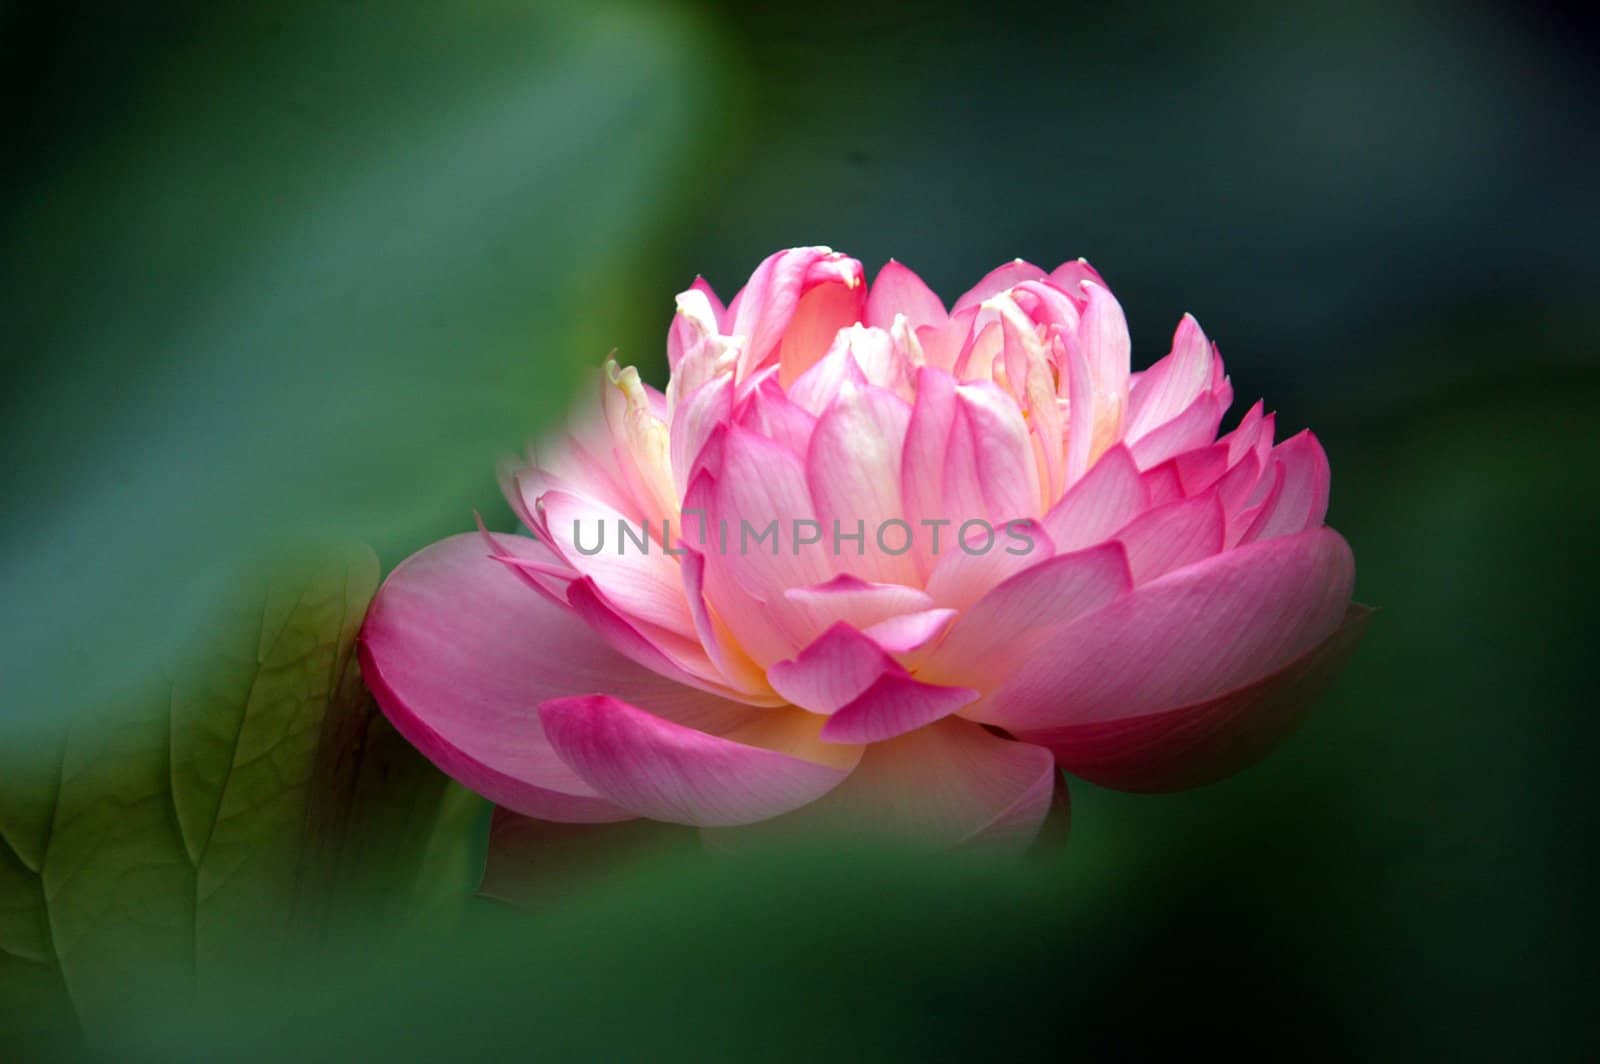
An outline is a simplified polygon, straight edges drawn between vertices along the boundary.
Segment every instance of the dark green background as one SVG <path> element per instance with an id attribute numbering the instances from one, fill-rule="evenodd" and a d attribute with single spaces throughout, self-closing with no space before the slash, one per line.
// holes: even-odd
<path id="1" fill-rule="evenodd" d="M 1091 258 L 1116 288 L 1146 366 L 1187 309 L 1219 340 L 1243 406 L 1263 395 L 1286 433 L 1314 426 L 1335 470 L 1330 518 L 1356 549 L 1359 599 L 1380 609 L 1349 671 L 1300 734 L 1262 766 L 1199 793 L 1133 798 L 1074 783 L 1073 836 L 1018 867 L 835 854 L 733 864 L 675 851 L 635 863 L 527 916 L 484 901 L 456 934 L 377 957 L 353 951 L 296 979 L 241 973 L 230 1004 L 157 1009 L 110 1037 L 111 1055 L 284 1058 L 608 1053 L 924 1059 L 1013 1046 L 1092 1059 L 1220 1042 L 1301 1056 L 1578 1057 L 1594 988 L 1588 849 L 1595 827 L 1593 680 L 1600 374 L 1595 22 L 1550 6 L 1355 3 L 1000 7 L 541 5 L 482 3 L 62 4 L 0 7 L 9 164 L 0 174 L 0 445 L 8 475 L 0 537 L 0 743 L 25 756 L 59 718 L 115 703 L 210 623 L 255 551 L 310 534 L 371 542 L 386 568 L 435 537 L 470 527 L 473 507 L 508 528 L 492 465 L 565 405 L 576 372 L 615 348 L 661 384 L 671 296 L 701 271 L 727 296 L 771 249 L 824 242 L 877 267 L 893 254 L 950 299 L 1001 260 Z"/>

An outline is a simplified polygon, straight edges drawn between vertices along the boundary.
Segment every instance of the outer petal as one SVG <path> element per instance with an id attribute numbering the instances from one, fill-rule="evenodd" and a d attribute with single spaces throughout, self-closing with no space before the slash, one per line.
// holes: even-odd
<path id="1" fill-rule="evenodd" d="M 919 672 L 921 678 L 935 682 L 993 689 L 1014 669 L 1032 658 L 1052 659 L 1060 652 L 1052 644 L 1052 634 L 1073 619 L 1098 610 L 1130 590 L 1132 582 L 1124 549 L 1120 543 L 1112 542 L 1069 555 L 1058 555 L 1004 581 L 962 614 L 936 653 Z"/>
<path id="2" fill-rule="evenodd" d="M 1181 790 L 1222 779 L 1255 762 L 1293 731 L 1349 658 L 1365 630 L 1372 611 L 1352 603 L 1341 626 L 1322 643 L 1268 677 L 1221 696 L 1181 708 L 1129 718 L 1024 733 L 1022 738 L 1051 747 L 1063 769 L 1103 786 L 1145 792 Z"/>
<path id="3" fill-rule="evenodd" d="M 1230 468 L 1229 454 L 1231 449 L 1228 441 L 1219 442 L 1184 452 L 1167 461 L 1163 466 L 1171 468 L 1181 495 L 1186 496 L 1198 495 L 1217 482 Z"/>
<path id="4" fill-rule="evenodd" d="M 776 837 L 819 835 L 828 838 L 863 838 L 878 843 L 946 849 L 964 845 L 1018 850 L 1033 841 L 1050 808 L 1059 777 L 1051 754 L 1042 747 L 1003 739 L 967 721 L 953 717 L 867 748 L 852 776 L 817 803 L 768 824 L 731 833 L 707 832 L 711 844 L 732 845 Z"/>
<path id="5" fill-rule="evenodd" d="M 1170 420 L 1148 431 L 1131 444 L 1131 451 L 1141 469 L 1150 469 L 1182 453 L 1213 443 L 1226 407 L 1217 395 L 1205 392 Z"/>
<path id="6" fill-rule="evenodd" d="M 928 684 L 902 672 L 885 672 L 861 694 L 830 717 L 819 735 L 825 741 L 851 743 L 877 742 L 907 733 L 953 714 L 978 699 L 979 693 L 972 689 Z"/>
<path id="7" fill-rule="evenodd" d="M 789 752 L 712 735 L 667 721 L 607 694 L 547 700 L 538 710 L 551 745 L 582 779 L 630 812 L 653 819 L 702 826 L 727 826 L 764 820 L 815 801 L 846 778 L 860 751 L 841 747 L 830 761 L 814 760 Z M 792 733 L 782 737 L 790 747 L 810 750 L 805 715 L 770 709 L 766 714 L 792 727 Z M 767 728 L 763 740 L 779 738 Z"/>
<path id="8" fill-rule="evenodd" d="M 946 608 L 936 608 L 896 616 L 863 629 L 863 634 L 892 655 L 907 669 L 916 669 L 934 649 L 959 612 Z"/>
<path id="9" fill-rule="evenodd" d="M 1053 653 L 1025 658 L 1005 684 L 967 714 L 1015 732 L 1133 717 L 1217 698 L 1279 669 L 1330 635 L 1341 623 L 1351 596 L 1355 565 L 1348 546 L 1336 532 L 1323 528 L 1234 549 L 1169 574 L 1051 632 Z"/>
<path id="10" fill-rule="evenodd" d="M 1264 457 L 1263 448 L 1270 449 L 1275 419 L 1264 413 L 1264 404 L 1259 400 L 1247 410 L 1234 430 L 1221 439 L 1228 444 L 1228 461 L 1230 465 L 1236 464 L 1249 452 L 1257 452 L 1258 457 Z"/>
<path id="11" fill-rule="evenodd" d="M 1120 532 L 1117 539 L 1127 548 L 1129 564 L 1136 584 L 1145 584 L 1166 573 L 1194 563 L 1222 551 L 1225 541 L 1226 519 L 1220 500 L 1214 491 L 1203 495 L 1175 501 L 1147 512 Z"/>
<path id="12" fill-rule="evenodd" d="M 1019 258 L 994 269 L 975 286 L 959 298 L 951 309 L 951 316 L 970 306 L 975 306 L 995 295 L 1023 282 L 1045 280 L 1048 276 L 1042 269 Z"/>
<path id="13" fill-rule="evenodd" d="M 679 294 L 677 298 L 678 310 L 669 329 L 667 351 L 669 369 L 675 370 L 686 353 L 703 341 L 708 333 L 720 331 L 722 317 L 725 311 L 711 286 L 701 277 L 697 277 L 689 289 Z"/>
<path id="14" fill-rule="evenodd" d="M 658 540 L 662 526 L 630 521 L 601 503 L 560 491 L 548 491 L 539 498 L 535 512 L 541 515 L 551 543 L 565 562 L 592 581 L 616 609 L 628 616 L 686 638 L 695 638 L 695 628 L 684 594 L 677 560 L 667 555 Z"/>
<path id="15" fill-rule="evenodd" d="M 1125 439 L 1135 441 L 1177 416 L 1211 387 L 1213 371 L 1211 346 L 1194 317 L 1185 314 L 1174 335 L 1171 352 L 1142 374 L 1131 394 Z"/>
<path id="16" fill-rule="evenodd" d="M 1321 525 L 1325 517 L 1329 500 L 1330 469 L 1326 455 L 1316 438 L 1308 429 L 1272 449 L 1272 465 L 1282 469 L 1282 488 L 1275 493 L 1269 506 L 1264 507 L 1257 520 L 1244 536 L 1245 542 L 1292 534 Z"/>
<path id="17" fill-rule="evenodd" d="M 1148 504 L 1147 494 L 1137 466 L 1127 448 L 1119 445 L 1106 452 L 1084 477 L 1073 485 L 1043 519 L 1044 527 L 1058 553 L 1067 553 L 1105 541 L 1145 510 Z"/>
<path id="18" fill-rule="evenodd" d="M 831 714 L 860 696 L 883 674 L 903 671 L 885 650 L 859 631 L 842 622 L 831 627 L 792 659 L 776 663 L 768 669 L 768 678 L 774 688 L 791 702 L 819 714 Z"/>
<path id="19" fill-rule="evenodd" d="M 941 325 L 949 319 L 944 305 L 914 271 L 891 259 L 880 271 L 871 286 L 866 305 L 864 322 L 868 325 L 888 329 L 892 326 L 896 315 L 904 315 L 912 329 L 930 325 Z"/>
<path id="20" fill-rule="evenodd" d="M 1083 281 L 1090 281 L 1108 290 L 1109 286 L 1093 266 L 1086 259 L 1080 258 L 1062 264 L 1050 273 L 1049 280 L 1059 288 L 1082 299 L 1080 286 Z"/>
<path id="21" fill-rule="evenodd" d="M 535 710 L 545 698 L 605 689 L 672 716 L 694 713 L 699 707 L 732 705 L 669 681 L 624 659 L 569 613 L 523 584 L 512 570 L 490 558 L 478 534 L 464 534 L 441 541 L 406 560 L 388 578 L 373 603 L 361 632 L 360 655 L 364 678 L 396 729 L 441 769 L 497 803 L 530 816 L 567 821 L 610 821 L 631 815 L 584 782 L 550 749 Z M 518 537 L 498 537 L 495 544 L 505 553 L 536 559 L 536 544 Z"/>
<path id="22" fill-rule="evenodd" d="M 567 601 L 578 620 L 586 625 L 616 651 L 635 663 L 685 685 L 692 686 L 715 696 L 718 704 L 724 699 L 748 700 L 753 704 L 765 704 L 766 700 L 758 696 L 749 696 L 727 684 L 723 673 L 715 666 L 700 642 L 638 621 L 623 614 L 607 601 L 590 578 L 572 581 L 567 590 Z"/>
<path id="23" fill-rule="evenodd" d="M 854 294 L 857 310 L 865 290 L 860 263 L 821 246 L 780 251 L 764 260 L 729 306 L 724 318 L 729 333 L 744 338 L 744 350 L 740 358 L 737 375 L 741 380 L 778 357 L 780 349 L 797 318 L 807 339 L 826 331 L 826 338 L 810 360 L 819 357 L 836 329 L 857 319 L 858 313 L 841 314 L 830 298 L 801 314 L 801 302 L 817 288 L 830 285 Z M 828 322 L 848 316 L 827 331 Z M 784 380 L 785 385 L 795 377 L 791 373 Z M 816 319 L 819 312 L 826 318 L 827 322 Z"/>
<path id="24" fill-rule="evenodd" d="M 989 550 L 970 554 L 957 542 L 941 554 L 927 582 L 927 593 L 941 608 L 966 609 L 1003 581 L 1052 557 L 1056 553 L 1053 544 L 1039 522 L 1029 519 L 1010 522 L 1002 526 Z"/>

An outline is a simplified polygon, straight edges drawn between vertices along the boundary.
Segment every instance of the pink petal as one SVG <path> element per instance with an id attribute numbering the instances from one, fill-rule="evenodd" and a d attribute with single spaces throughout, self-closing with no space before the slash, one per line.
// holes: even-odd
<path id="1" fill-rule="evenodd" d="M 1282 486 L 1244 537 L 1245 542 L 1292 534 L 1322 525 L 1327 511 L 1331 473 L 1327 457 L 1317 438 L 1308 429 L 1279 445 L 1271 451 L 1272 464 L 1283 471 Z"/>
<path id="2" fill-rule="evenodd" d="M 693 615 L 699 640 L 711 662 L 730 686 L 751 700 L 766 702 L 769 694 L 773 703 L 779 702 L 766 681 L 764 673 L 737 644 L 725 623 L 711 613 L 705 597 L 705 581 L 706 561 L 701 553 L 685 548 L 686 552 L 680 559 L 686 597 Z"/>
<path id="3" fill-rule="evenodd" d="M 806 457 L 806 478 L 835 568 L 870 581 L 909 583 L 916 581 L 916 566 L 909 554 L 911 529 L 885 529 L 890 522 L 905 523 L 900 491 L 902 479 L 901 460 L 911 410 L 903 400 L 882 388 L 846 386 L 818 421 Z M 833 538 L 861 533 L 861 542 Z M 891 538 L 903 530 L 905 542 Z"/>
<path id="4" fill-rule="evenodd" d="M 1216 490 L 1229 519 L 1228 546 L 1236 545 L 1244 528 L 1238 526 L 1238 519 L 1247 499 L 1255 489 L 1260 479 L 1261 466 L 1255 454 L 1247 452 L 1217 483 Z"/>
<path id="5" fill-rule="evenodd" d="M 676 314 L 668 334 L 667 353 L 669 369 L 676 370 L 686 353 L 704 340 L 707 327 L 720 331 L 722 317 L 725 311 L 710 285 L 698 276 L 689 289 L 678 296 L 679 307 L 690 306 L 694 312 Z"/>
<path id="6" fill-rule="evenodd" d="M 615 820 L 629 815 L 574 774 L 548 745 L 534 710 L 539 701 L 584 691 L 609 690 L 665 714 L 692 717 L 708 705 L 739 710 L 636 665 L 611 650 L 581 621 L 525 586 L 509 569 L 487 557 L 483 541 L 473 533 L 443 540 L 406 560 L 388 577 L 370 609 L 359 640 L 363 678 L 396 728 L 443 771 L 495 802 L 531 816 L 572 821 Z M 520 537 L 498 537 L 497 546 L 507 554 L 537 560 L 539 545 Z"/>
<path id="7" fill-rule="evenodd" d="M 1198 496 L 1223 477 L 1230 467 L 1230 444 L 1224 440 L 1183 452 L 1168 460 L 1164 465 L 1171 466 L 1177 478 L 1183 496 Z"/>
<path id="8" fill-rule="evenodd" d="M 537 502 L 552 545 L 568 565 L 593 580 L 608 602 L 623 614 L 686 638 L 695 638 L 695 627 L 684 596 L 677 560 L 667 555 L 659 541 L 660 527 L 629 520 L 598 501 L 586 499 L 561 491 L 548 491 Z"/>
<path id="9" fill-rule="evenodd" d="M 1040 486 L 1027 427 L 1015 403 L 997 386 L 987 381 L 958 385 L 955 416 L 944 466 L 944 515 L 952 521 L 952 531 L 957 533 L 964 522 L 985 519 L 996 525 L 1006 521 L 1034 516 L 1039 508 Z"/>
<path id="10" fill-rule="evenodd" d="M 1063 337 L 1060 356 L 1058 390 L 1065 397 L 1069 413 L 1075 409 L 1095 410 L 1097 405 L 1092 374 L 1083 346 L 1069 337 Z M 1096 417 L 1068 416 L 1065 442 L 1064 485 L 1074 485 L 1095 462 Z"/>
<path id="11" fill-rule="evenodd" d="M 1003 338 L 999 362 L 1004 367 L 1004 384 L 1023 413 L 1027 430 L 1031 436 L 1031 457 L 1041 492 L 1039 508 L 1047 507 L 1065 486 L 1063 414 L 1056 390 L 1053 345 L 1060 342 L 1048 337 L 1036 322 L 1025 314 L 1016 298 L 1019 292 L 1000 294 L 982 306 L 999 316 Z"/>
<path id="12" fill-rule="evenodd" d="M 669 453 L 675 486 L 682 495 L 698 467 L 706 447 L 718 428 L 729 421 L 732 413 L 734 386 L 731 378 L 725 376 L 707 383 L 675 406 L 669 429 Z"/>
<path id="13" fill-rule="evenodd" d="M 1186 494 L 1175 464 L 1171 459 L 1142 473 L 1141 477 L 1146 489 L 1151 507 L 1161 506 L 1185 498 Z"/>
<path id="14" fill-rule="evenodd" d="M 718 538 L 718 562 L 747 593 L 764 602 L 777 601 L 786 588 L 822 583 L 834 575 L 831 556 L 823 541 L 796 548 L 795 521 L 817 521 L 801 458 L 769 439 L 736 427 L 726 434 L 724 461 L 717 475 L 712 531 Z M 725 549 L 719 540 L 725 527 L 729 540 Z M 775 523 L 775 538 L 761 536 Z"/>
<path id="15" fill-rule="evenodd" d="M 980 693 L 970 689 L 929 684 L 903 673 L 887 672 L 882 674 L 861 694 L 833 714 L 821 730 L 820 737 L 825 741 L 851 743 L 877 742 L 903 734 L 953 714 L 978 699 Z"/>
<path id="16" fill-rule="evenodd" d="M 924 366 L 917 375 L 917 393 L 906 433 L 902 465 L 902 492 L 905 513 L 914 530 L 913 555 L 923 576 L 931 572 L 936 560 L 929 529 L 923 525 L 923 521 L 944 519 L 944 474 L 950 437 L 956 414 L 956 382 L 947 372 Z"/>
<path id="17" fill-rule="evenodd" d="M 1067 491 L 1043 519 L 1043 525 L 1058 553 L 1068 553 L 1105 541 L 1146 509 L 1148 501 L 1138 468 L 1126 447 L 1119 445 L 1107 451 L 1089 471 Z"/>
<path id="18" fill-rule="evenodd" d="M 935 608 L 895 616 L 862 629 L 863 634 L 894 657 L 908 670 L 918 667 L 926 655 L 934 650 L 938 642 L 958 613 L 955 609 Z"/>
<path id="19" fill-rule="evenodd" d="M 915 272 L 891 258 L 873 281 L 866 304 L 864 320 L 866 324 L 886 329 L 891 327 L 896 315 L 904 315 L 913 329 L 931 325 L 941 325 L 949 319 L 944 305 Z"/>
<path id="20" fill-rule="evenodd" d="M 1052 635 L 1073 618 L 1095 612 L 1129 591 L 1132 583 L 1123 546 L 1112 541 L 1077 553 L 1055 556 L 1004 581 L 962 614 L 935 654 L 919 671 L 919 676 L 932 682 L 986 688 L 996 687 L 1008 672 L 1042 651 L 1048 659 L 1060 653 Z"/>
<path id="21" fill-rule="evenodd" d="M 764 600 L 751 594 L 741 586 L 730 569 L 730 548 L 737 551 L 739 530 L 735 520 L 731 544 L 723 544 L 718 523 L 717 482 L 708 469 L 702 469 L 690 485 L 683 502 L 683 545 L 700 553 L 704 561 L 701 585 L 707 606 L 736 637 L 740 648 L 759 666 L 764 668 L 773 662 L 791 656 L 802 644 L 784 630 Z M 725 431 L 716 438 L 725 440 Z"/>
<path id="22" fill-rule="evenodd" d="M 589 577 L 572 582 L 567 589 L 567 598 L 574 614 L 616 651 L 636 664 L 682 684 L 694 687 L 723 699 L 745 699 L 743 695 L 726 684 L 723 674 L 711 661 L 700 642 L 660 629 L 624 615 L 609 602 Z"/>
<path id="23" fill-rule="evenodd" d="M 831 764 L 796 753 L 712 735 L 661 718 L 606 694 L 553 699 L 540 704 L 538 712 L 552 747 L 581 778 L 627 811 L 653 819 L 702 826 L 729 826 L 767 819 L 811 803 L 839 784 L 848 774 L 859 751 L 843 747 Z M 786 748 L 810 753 L 803 714 L 776 710 L 763 711 L 763 717 L 788 718 L 792 734 L 782 736 Z M 769 728 L 762 739 L 776 739 Z"/>
<path id="24" fill-rule="evenodd" d="M 803 410 L 815 416 L 820 416 L 834 401 L 846 384 L 864 388 L 870 383 L 856 359 L 852 344 L 853 336 L 847 329 L 836 336 L 833 344 L 821 360 L 809 368 L 796 380 L 785 388 L 788 398 Z"/>
<path id="25" fill-rule="evenodd" d="M 596 405 L 596 414 L 584 418 L 583 435 L 590 438 L 582 440 L 575 434 L 566 436 L 535 450 L 528 463 L 510 469 L 508 498 L 529 529 L 537 529 L 539 521 L 536 511 L 537 499 L 548 490 L 562 490 L 597 500 L 635 521 L 641 517 L 627 488 L 612 451 L 610 432 Z"/>
<path id="26" fill-rule="evenodd" d="M 1085 303 L 1076 341 L 1086 357 L 1094 390 L 1094 407 L 1093 455 L 1098 456 L 1118 438 L 1129 399 L 1130 341 L 1127 323 L 1120 304 L 1102 284 L 1087 282 L 1082 287 Z"/>
<path id="27" fill-rule="evenodd" d="M 1348 546 L 1337 533 L 1324 528 L 1235 548 L 1164 576 L 1071 623 L 1053 626 L 1046 635 L 1054 652 L 1021 660 L 1005 684 L 968 712 L 973 717 L 1015 732 L 1133 717 L 1212 699 L 1274 672 L 1334 632 L 1344 616 L 1353 584 L 1354 563 Z M 954 631 L 941 649 L 941 660 L 955 638 Z"/>
<path id="28" fill-rule="evenodd" d="M 1272 420 L 1263 415 L 1263 403 L 1258 400 L 1244 415 L 1236 428 L 1221 439 L 1228 444 L 1228 461 L 1230 466 L 1240 461 L 1246 453 L 1257 450 L 1260 439 L 1265 431 L 1267 447 L 1271 445 Z"/>
<path id="29" fill-rule="evenodd" d="M 853 774 L 827 796 L 795 813 L 752 828 L 706 834 L 711 845 L 724 847 L 818 835 L 830 839 L 865 839 L 877 844 L 946 849 L 965 846 L 1020 850 L 1034 840 L 1049 811 L 1059 777 L 1052 757 L 1045 748 L 1000 738 L 960 718 L 949 718 L 867 748 Z"/>
<path id="30" fill-rule="evenodd" d="M 1016 259 L 997 268 L 989 273 L 976 285 L 957 300 L 951 310 L 952 316 L 970 306 L 975 306 L 995 295 L 1023 282 L 1045 280 L 1048 275 L 1041 269 L 1020 259 Z"/>
<path id="31" fill-rule="evenodd" d="M 1136 585 L 1145 584 L 1164 574 L 1218 553 L 1224 548 L 1226 520 L 1220 500 L 1214 492 L 1192 498 L 1178 500 L 1147 512 L 1120 532 L 1117 537 L 1127 549 L 1129 565 Z"/>
<path id="32" fill-rule="evenodd" d="M 905 672 L 887 652 L 865 635 L 846 624 L 840 623 L 830 628 L 792 659 L 776 663 L 768 669 L 768 678 L 774 689 L 792 703 L 819 714 L 831 714 L 859 697 L 883 674 Z"/>
<path id="33" fill-rule="evenodd" d="M 972 336 L 972 327 L 978 316 L 978 304 L 973 304 L 958 314 L 954 314 L 944 324 L 923 326 L 916 330 L 915 335 L 924 353 L 925 365 L 949 373 L 953 372 Z"/>
<path id="34" fill-rule="evenodd" d="M 1185 314 L 1174 335 L 1171 352 L 1142 374 L 1130 395 L 1130 407 L 1124 436 L 1131 443 L 1169 421 L 1191 405 L 1201 394 L 1210 390 L 1212 379 L 1212 353 L 1210 345 L 1194 318 Z"/>
<path id="35" fill-rule="evenodd" d="M 753 386 L 744 399 L 736 419 L 736 424 L 765 436 L 796 454 L 806 454 L 817 419 L 792 399 L 779 384 L 776 374 L 767 373 L 762 375 L 760 383 Z"/>
<path id="36" fill-rule="evenodd" d="M 1123 790 L 1149 792 L 1180 790 L 1220 780 L 1252 764 L 1291 733 L 1333 680 L 1363 635 L 1371 610 L 1352 603 L 1341 626 L 1324 641 L 1269 676 L 1207 701 L 1151 714 L 1024 733 L 1024 739 L 1051 747 L 1063 769 L 1097 784 Z"/>
<path id="37" fill-rule="evenodd" d="M 1001 356 L 1004 346 L 1004 334 L 1002 326 L 991 311 L 985 311 L 973 306 L 964 313 L 972 315 L 972 329 L 952 370 L 959 381 L 966 382 L 978 381 L 991 382 L 995 375 L 995 362 Z"/>
<path id="38" fill-rule="evenodd" d="M 934 606 L 933 598 L 916 588 L 898 584 L 870 583 L 848 574 L 842 574 L 826 583 L 809 587 L 787 589 L 782 595 L 784 602 L 802 619 L 805 641 L 809 642 L 835 623 L 842 622 L 862 630 L 900 615 L 925 611 Z"/>
<path id="39" fill-rule="evenodd" d="M 927 582 L 927 594 L 942 607 L 966 609 L 1003 581 L 1052 557 L 1056 550 L 1040 522 L 1028 519 L 1009 523 L 1000 529 L 990 550 L 971 554 L 957 543 L 940 556 Z"/>
<path id="40" fill-rule="evenodd" d="M 838 332 L 837 342 L 847 346 L 853 360 L 868 384 L 890 390 L 908 402 L 913 396 L 911 382 L 915 369 L 903 344 L 911 334 L 902 328 L 898 334 L 884 329 L 859 325 L 853 325 Z"/>
<path id="41" fill-rule="evenodd" d="M 862 311 L 865 288 L 856 277 L 854 284 L 837 283 L 820 285 L 808 292 L 799 302 L 779 349 L 780 383 L 787 386 L 796 380 L 828 351 L 836 336 L 843 330 L 859 321 Z"/>
<path id="42" fill-rule="evenodd" d="M 729 306 L 725 319 L 728 333 L 745 339 L 745 345 L 736 374 L 741 380 L 778 357 L 779 348 L 796 317 L 803 298 L 814 289 L 825 284 L 864 293 L 863 273 L 859 263 L 823 247 L 808 247 L 778 252 L 763 261 Z M 805 322 L 807 336 L 813 331 L 814 321 Z"/>
<path id="43" fill-rule="evenodd" d="M 1081 300 L 1082 298 L 1081 282 L 1089 281 L 1109 290 L 1109 286 L 1094 267 L 1082 257 L 1062 264 L 1050 273 L 1049 279 L 1055 286 Z"/>
<path id="44" fill-rule="evenodd" d="M 523 583 L 563 610 L 567 608 L 566 593 L 568 586 L 579 575 L 563 562 L 544 542 L 521 536 L 498 536 L 490 532 L 484 524 L 480 515 L 475 515 L 478 526 L 478 534 L 484 543 L 487 556 L 511 569 Z M 532 551 L 516 549 L 525 546 L 532 546 Z"/>
<path id="45" fill-rule="evenodd" d="M 603 390 L 602 413 L 609 431 L 612 454 L 632 505 L 630 509 L 659 528 L 659 521 L 676 509 L 677 491 L 664 464 L 660 463 L 658 452 L 669 435 L 665 418 L 665 397 L 640 379 L 634 367 L 620 368 L 613 360 L 605 366 L 606 386 Z"/>
<path id="46" fill-rule="evenodd" d="M 1212 443 L 1225 411 L 1221 402 L 1214 394 L 1207 393 L 1201 395 L 1175 417 L 1146 433 L 1130 445 L 1131 452 L 1140 469 L 1150 469 L 1178 455 Z"/>

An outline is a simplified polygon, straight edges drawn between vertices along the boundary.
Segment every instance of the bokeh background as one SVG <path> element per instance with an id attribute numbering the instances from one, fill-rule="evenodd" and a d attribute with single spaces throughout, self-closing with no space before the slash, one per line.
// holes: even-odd
<path id="1" fill-rule="evenodd" d="M 35 1055 L 342 1059 L 442 1055 L 931 1059 L 1018 1047 L 1096 1059 L 1218 1043 L 1304 1057 L 1582 1057 L 1593 996 L 1594 632 L 1600 379 L 1595 17 L 1542 4 L 1268 3 L 939 6 L 341 2 L 226 5 L 60 1 L 0 6 L 0 71 L 12 159 L 0 174 L 0 451 L 8 473 L 0 529 L 0 830 L 0 997 L 0 1035 Z M 307 541 L 371 544 L 383 572 L 432 538 L 471 527 L 473 510 L 509 529 L 492 466 L 563 409 L 579 373 L 615 350 L 661 384 L 671 296 L 701 272 L 727 296 L 770 250 L 823 242 L 877 266 L 894 255 L 951 299 L 1001 260 L 1090 258 L 1112 283 L 1130 318 L 1137 367 L 1157 359 L 1184 310 L 1218 339 L 1242 404 L 1263 395 L 1288 432 L 1315 427 L 1335 470 L 1331 521 L 1355 546 L 1359 598 L 1380 610 L 1348 673 L 1296 737 L 1260 767 L 1197 793 L 1139 798 L 1073 783 L 1072 831 L 1017 866 L 824 853 L 730 863 L 667 845 L 590 868 L 525 911 L 470 898 L 448 932 L 327 950 L 293 978 L 249 962 L 218 970 L 204 1007 L 147 972 L 134 938 L 28 946 L 31 920 L 87 875 L 41 875 L 19 832 L 19 781 L 48 761 L 59 793 L 96 763 L 60 733 L 117 734 L 124 714 L 235 612 L 262 553 Z M 103 910 L 143 927 L 141 856 L 105 881 Z M 122 951 L 99 995 L 124 1006 L 104 1025 L 81 1000 L 95 950 Z M 344 911 L 401 924 L 367 881 Z M 113 839 L 128 786 L 113 782 L 103 838 Z M 202 888 L 176 920 L 200 922 Z"/>

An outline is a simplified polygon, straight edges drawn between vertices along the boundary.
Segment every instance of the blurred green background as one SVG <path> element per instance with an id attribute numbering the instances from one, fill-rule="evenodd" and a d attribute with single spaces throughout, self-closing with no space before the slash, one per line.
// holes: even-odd
<path id="1" fill-rule="evenodd" d="M 1311 1057 L 1580 1058 L 1592 1009 L 1593 655 L 1600 381 L 1595 16 L 1546 5 L 1298 4 L 1007 6 L 425 3 L 124 4 L 67 1 L 0 6 L 11 164 L 0 172 L 0 447 L 9 473 L 0 537 L 0 1048 L 157 1059 L 584 1056 L 930 1059 L 1019 1047 L 1096 1059 L 1217 1044 Z M 308 541 L 371 544 L 383 571 L 435 537 L 470 527 L 474 508 L 508 528 L 492 465 L 565 406 L 577 373 L 615 349 L 661 384 L 671 296 L 701 272 L 727 297 L 770 250 L 824 242 L 877 267 L 894 255 L 950 299 L 999 261 L 1091 258 L 1128 309 L 1138 367 L 1158 358 L 1184 310 L 1219 340 L 1243 406 L 1263 395 L 1287 433 L 1314 426 L 1335 469 L 1331 521 L 1355 546 L 1359 598 L 1381 609 L 1348 672 L 1300 734 L 1260 767 L 1197 793 L 1137 798 L 1073 783 L 1073 831 L 1016 866 L 840 854 L 728 863 L 670 845 L 578 881 L 528 914 L 479 899 L 441 922 L 412 919 L 470 888 L 485 819 L 380 737 L 357 743 L 356 769 L 315 760 L 340 734 L 378 734 L 342 681 L 350 625 L 377 571 L 369 556 L 261 585 L 259 558 Z M 189 809 L 228 803 L 184 714 L 210 697 L 240 732 L 268 724 L 305 740 L 235 881 L 270 895 L 284 861 L 333 890 L 315 963 L 264 961 L 260 944 L 215 943 L 206 926 L 267 940 L 306 921 L 302 905 L 216 911 Z M 92 933 L 64 937 L 64 905 L 93 885 Z M 138 819 L 141 842 L 109 863 L 60 858 L 62 847 L 104 856 Z M 339 809 L 319 820 L 316 780 L 343 780 Z M 226 643 L 235 672 L 209 671 Z"/>

